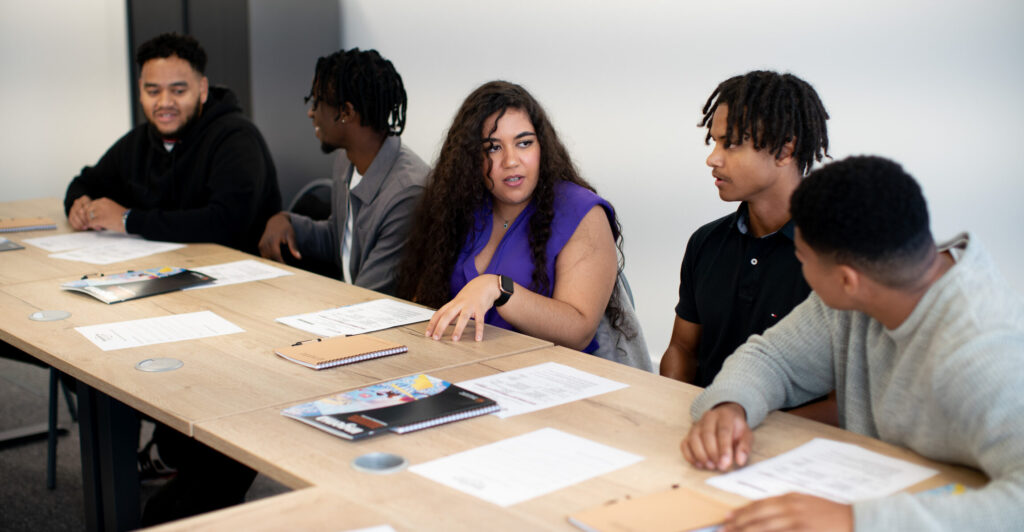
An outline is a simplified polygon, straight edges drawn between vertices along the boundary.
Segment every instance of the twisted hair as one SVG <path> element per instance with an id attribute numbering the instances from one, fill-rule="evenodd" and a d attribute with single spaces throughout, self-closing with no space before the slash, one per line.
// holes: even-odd
<path id="1" fill-rule="evenodd" d="M 164 58 L 176 56 L 188 62 L 196 72 L 203 75 L 207 61 L 207 56 L 201 45 L 192 36 L 173 33 L 163 33 L 141 44 L 136 52 L 136 62 L 140 71 L 145 63 L 153 59 Z"/>
<path id="2" fill-rule="evenodd" d="M 791 74 L 780 74 L 768 71 L 754 71 L 743 75 L 733 77 L 721 83 L 710 96 L 703 108 L 704 117 L 697 127 L 705 127 L 709 130 L 704 141 L 707 145 L 711 139 L 712 118 L 719 105 L 727 105 L 726 148 L 749 135 L 756 150 L 768 149 L 776 158 L 780 157 L 784 146 L 795 139 L 793 154 L 802 175 L 806 175 L 815 161 L 820 161 L 828 155 L 828 141 L 826 123 L 829 116 L 813 87 L 803 80 Z"/>
<path id="3" fill-rule="evenodd" d="M 458 110 L 444 142 L 438 159 L 415 215 L 413 226 L 399 271 L 396 292 L 398 296 L 437 308 L 451 299 L 450 282 L 456 261 L 471 231 L 482 231 L 483 227 L 476 227 L 475 212 L 491 205 L 492 197 L 484 176 L 488 174 L 490 161 L 484 154 L 484 123 L 493 114 L 499 119 L 510 109 L 521 110 L 527 114 L 534 128 L 540 148 L 539 180 L 531 198 L 535 208 L 529 223 L 528 231 L 533 271 L 530 289 L 545 295 L 553 288 L 547 272 L 547 243 L 551 235 L 556 185 L 563 180 L 594 191 L 593 187 L 581 177 L 540 104 L 522 86 L 502 81 L 492 81 L 481 86 L 469 95 Z M 614 325 L 619 326 L 621 312 L 617 299 L 613 296 L 607 311 Z M 621 241 L 619 221 L 615 217 L 611 224 L 618 246 Z"/>
<path id="4" fill-rule="evenodd" d="M 314 107 L 322 102 L 339 109 L 339 116 L 344 103 L 349 102 L 360 117 L 360 125 L 369 127 L 384 136 L 400 136 L 404 130 L 406 118 L 407 98 L 402 79 L 390 61 L 384 58 L 375 50 L 361 50 L 354 48 L 346 51 L 339 51 L 325 57 L 318 58 L 310 93 L 304 98 L 307 102 L 312 98 Z"/>

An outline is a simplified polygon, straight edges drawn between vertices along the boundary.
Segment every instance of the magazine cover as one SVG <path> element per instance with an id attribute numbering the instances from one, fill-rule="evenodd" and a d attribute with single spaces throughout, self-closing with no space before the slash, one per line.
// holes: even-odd
<path id="1" fill-rule="evenodd" d="M 130 270 L 126 272 L 108 275 L 86 276 L 79 280 L 61 284 L 62 289 L 84 292 L 101 301 L 110 304 L 168 292 L 215 281 L 215 279 L 201 273 L 178 267 L 164 267 L 142 270 Z"/>

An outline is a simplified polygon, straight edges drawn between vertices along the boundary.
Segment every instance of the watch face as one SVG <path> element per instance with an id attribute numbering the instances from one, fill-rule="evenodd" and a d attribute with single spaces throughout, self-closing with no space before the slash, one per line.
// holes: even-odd
<path id="1" fill-rule="evenodd" d="M 500 279 L 500 287 L 501 291 L 508 294 L 512 294 L 514 290 L 514 282 L 511 278 L 501 274 Z"/>

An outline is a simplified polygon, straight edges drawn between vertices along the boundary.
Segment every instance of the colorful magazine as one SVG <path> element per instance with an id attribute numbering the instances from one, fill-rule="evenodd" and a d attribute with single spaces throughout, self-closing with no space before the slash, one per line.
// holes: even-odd
<path id="1" fill-rule="evenodd" d="M 116 303 L 177 290 L 201 284 L 213 282 L 214 278 L 198 272 L 177 267 L 165 267 L 143 270 L 130 270 L 126 272 L 108 275 L 85 276 L 80 280 L 63 283 L 60 288 L 67 290 L 80 291 L 108 304 Z"/>
<path id="2" fill-rule="evenodd" d="M 296 405 L 285 409 L 280 413 L 351 441 L 387 432 L 405 433 L 442 424 L 498 411 L 500 407 L 492 400 L 448 382 L 423 374 L 405 377 L 359 389 L 346 392 L 312 402 Z"/>

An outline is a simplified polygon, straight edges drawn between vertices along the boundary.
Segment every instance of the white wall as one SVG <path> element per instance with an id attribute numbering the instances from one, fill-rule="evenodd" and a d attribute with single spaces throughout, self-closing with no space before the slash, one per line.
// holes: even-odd
<path id="1" fill-rule="evenodd" d="M 404 141 L 432 162 L 456 108 L 473 88 L 493 78 L 523 83 L 543 103 L 583 173 L 618 210 L 625 234 L 626 270 L 638 300 L 638 309 L 653 357 L 658 358 L 668 343 L 678 285 L 678 270 L 687 239 L 698 226 L 736 208 L 719 200 L 704 160 L 709 152 L 697 127 L 701 107 L 716 84 L 730 76 L 761 68 L 794 72 L 815 86 L 832 117 L 829 126 L 833 157 L 870 152 L 894 158 L 921 182 L 929 201 L 936 238 L 943 239 L 967 228 L 984 240 L 1016 290 L 1024 293 L 1024 250 L 1017 235 L 1024 219 L 1018 206 L 1024 194 L 1020 155 L 1024 120 L 1024 60 L 1024 3 L 1014 0 L 944 2 L 863 0 L 847 6 L 808 0 L 622 3 L 618 2 L 525 0 L 509 4 L 468 3 L 451 0 L 382 2 L 342 0 L 342 45 L 378 48 L 401 72 L 411 101 Z"/>
<path id="2" fill-rule="evenodd" d="M 92 165 L 130 126 L 125 2 L 121 0 L 93 0 L 85 1 L 37 0 L 22 2 L 4 0 L 0 6 L 0 121 L 0 202 L 41 197 L 63 197 L 69 181 L 86 165 Z"/>

